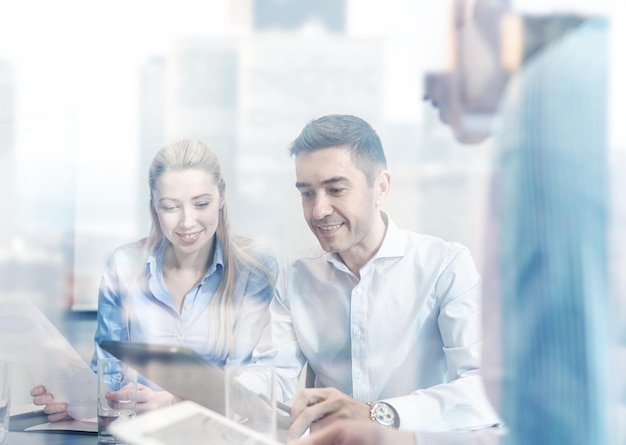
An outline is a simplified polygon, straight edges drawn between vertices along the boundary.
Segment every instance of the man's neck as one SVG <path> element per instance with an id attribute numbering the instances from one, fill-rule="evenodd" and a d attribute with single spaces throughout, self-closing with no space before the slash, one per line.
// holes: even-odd
<path id="1" fill-rule="evenodd" d="M 380 248 L 384 240 L 388 224 L 388 216 L 384 213 L 380 211 L 379 216 L 375 221 L 371 231 L 364 243 L 355 246 L 348 251 L 346 251 L 338 254 L 345 265 L 360 279 L 360 271 L 362 267 L 374 257 Z"/>

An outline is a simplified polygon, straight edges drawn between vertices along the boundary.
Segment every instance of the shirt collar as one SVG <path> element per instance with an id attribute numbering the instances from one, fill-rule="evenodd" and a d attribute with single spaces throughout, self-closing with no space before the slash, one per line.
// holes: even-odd
<path id="1" fill-rule="evenodd" d="M 404 234 L 387 214 L 381 211 L 383 218 L 387 223 L 387 229 L 382 243 L 378 251 L 372 259 L 400 257 L 404 256 L 405 252 L 405 238 Z"/>
<path id="2" fill-rule="evenodd" d="M 206 273 L 202 280 L 202 283 L 211 275 L 216 272 L 219 265 L 223 271 L 224 267 L 223 248 L 222 244 L 216 236 L 215 250 L 214 253 L 213 260 Z"/>
<path id="3" fill-rule="evenodd" d="M 385 212 L 381 211 L 382 216 L 386 223 L 386 231 L 381 246 L 373 257 L 369 260 L 367 264 L 378 259 L 400 257 L 404 256 L 405 252 L 405 238 L 402 232 L 393 221 Z M 327 253 L 327 260 L 336 267 L 342 270 L 347 269 L 340 257 L 338 253 Z"/>

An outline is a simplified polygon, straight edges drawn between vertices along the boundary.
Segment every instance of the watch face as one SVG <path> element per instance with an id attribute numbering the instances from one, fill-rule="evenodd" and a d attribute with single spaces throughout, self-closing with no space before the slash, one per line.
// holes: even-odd
<path id="1" fill-rule="evenodd" d="M 395 415 L 392 409 L 388 405 L 381 403 L 377 403 L 374 407 L 373 412 L 376 421 L 382 425 L 392 427 L 395 423 Z"/>

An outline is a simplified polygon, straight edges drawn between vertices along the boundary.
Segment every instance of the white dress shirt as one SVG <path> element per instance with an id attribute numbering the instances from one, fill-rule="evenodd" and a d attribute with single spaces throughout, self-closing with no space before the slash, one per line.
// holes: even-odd
<path id="1" fill-rule="evenodd" d="M 500 422 L 485 395 L 479 369 L 481 349 L 481 303 L 480 278 L 468 250 L 459 244 L 399 229 L 384 213 L 387 223 L 387 231 L 379 252 L 360 269 L 360 279 L 348 269 L 337 254 L 327 253 L 318 246 L 296 256 L 281 273 L 271 308 L 271 321 L 254 353 L 253 362 L 275 366 L 280 386 L 279 398 L 286 400 L 294 398 L 303 364 L 308 361 L 316 376 L 315 387 L 334 387 L 362 402 L 384 400 L 393 405 L 400 415 L 400 428 L 435 431 L 474 428 Z"/>

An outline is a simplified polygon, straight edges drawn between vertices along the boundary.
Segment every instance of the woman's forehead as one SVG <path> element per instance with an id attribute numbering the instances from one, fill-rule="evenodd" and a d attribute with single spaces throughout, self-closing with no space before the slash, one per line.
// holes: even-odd
<path id="1" fill-rule="evenodd" d="M 167 171 L 161 174 L 157 179 L 155 185 L 156 191 L 175 191 L 183 193 L 187 190 L 194 193 L 200 190 L 214 191 L 217 187 L 215 183 L 212 175 L 205 171 L 200 169 L 186 169 L 180 170 Z"/>

